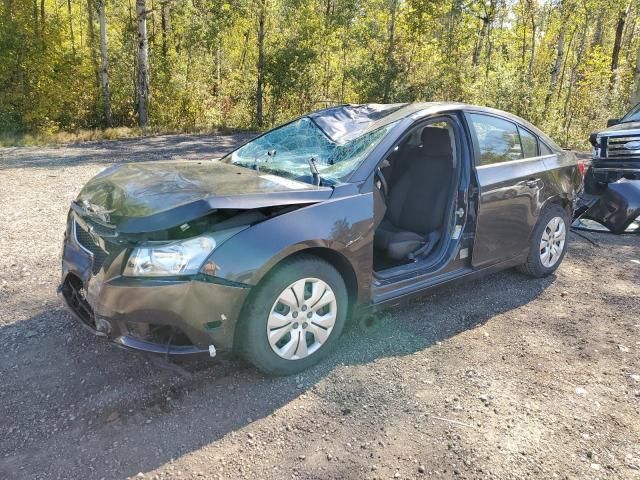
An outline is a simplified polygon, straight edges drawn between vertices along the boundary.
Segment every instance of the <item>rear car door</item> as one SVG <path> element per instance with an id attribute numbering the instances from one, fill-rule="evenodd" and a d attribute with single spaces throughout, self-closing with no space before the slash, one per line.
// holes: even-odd
<path id="1" fill-rule="evenodd" d="M 472 266 L 477 267 L 487 266 L 528 253 L 530 234 L 537 220 L 542 191 L 544 187 L 545 166 L 540 155 L 538 140 L 536 136 L 521 126 L 505 118 L 493 114 L 468 112 L 466 116 L 472 136 L 475 153 L 475 169 L 479 190 L 479 200 L 475 239 L 472 257 Z"/>

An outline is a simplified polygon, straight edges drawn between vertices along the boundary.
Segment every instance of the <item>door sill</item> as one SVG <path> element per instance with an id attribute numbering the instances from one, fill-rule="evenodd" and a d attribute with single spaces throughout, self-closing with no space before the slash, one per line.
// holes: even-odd
<path id="1" fill-rule="evenodd" d="M 475 272 L 471 267 L 462 267 L 458 269 L 444 273 L 433 275 L 428 272 L 420 275 L 402 279 L 392 282 L 382 283 L 374 279 L 372 293 L 372 304 L 379 304 L 400 298 L 455 279 Z"/>

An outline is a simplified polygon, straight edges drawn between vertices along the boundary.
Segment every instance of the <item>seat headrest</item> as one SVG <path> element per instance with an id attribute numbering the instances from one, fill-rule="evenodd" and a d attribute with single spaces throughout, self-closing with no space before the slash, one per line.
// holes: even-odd
<path id="1" fill-rule="evenodd" d="M 428 157 L 444 157 L 442 156 L 450 157 L 453 155 L 450 136 L 448 129 L 433 127 L 425 127 L 422 132 L 421 137 L 423 147 L 424 155 Z"/>

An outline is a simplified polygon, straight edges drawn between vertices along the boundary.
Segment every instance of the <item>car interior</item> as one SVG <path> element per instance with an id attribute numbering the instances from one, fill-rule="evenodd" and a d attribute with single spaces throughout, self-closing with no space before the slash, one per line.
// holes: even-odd
<path id="1" fill-rule="evenodd" d="M 407 135 L 381 164 L 377 173 L 377 185 L 384 202 L 384 212 L 375 231 L 374 242 L 374 271 L 378 272 L 399 266 L 427 260 L 438 253 L 445 242 L 453 198 L 452 192 L 456 183 L 456 156 L 453 126 L 445 120 L 418 127 Z"/>

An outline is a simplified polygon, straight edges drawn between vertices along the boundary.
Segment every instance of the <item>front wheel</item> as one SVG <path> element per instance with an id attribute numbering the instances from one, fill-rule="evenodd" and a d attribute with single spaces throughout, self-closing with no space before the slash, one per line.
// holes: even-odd
<path id="1" fill-rule="evenodd" d="M 244 310 L 237 341 L 244 357 L 255 366 L 266 373 L 276 375 L 287 375 L 299 372 L 317 363 L 329 353 L 342 331 L 348 312 L 348 296 L 344 281 L 339 273 L 333 266 L 321 259 L 308 255 L 300 255 L 281 263 L 259 286 Z"/>
<path id="2" fill-rule="evenodd" d="M 565 209 L 557 205 L 550 205 L 541 216 L 535 228 L 531 238 L 531 242 L 530 251 L 526 262 L 519 267 L 519 270 L 528 275 L 539 278 L 547 276 L 551 274 L 558 268 L 564 257 L 567 249 L 568 231 L 570 223 L 569 217 Z"/>

